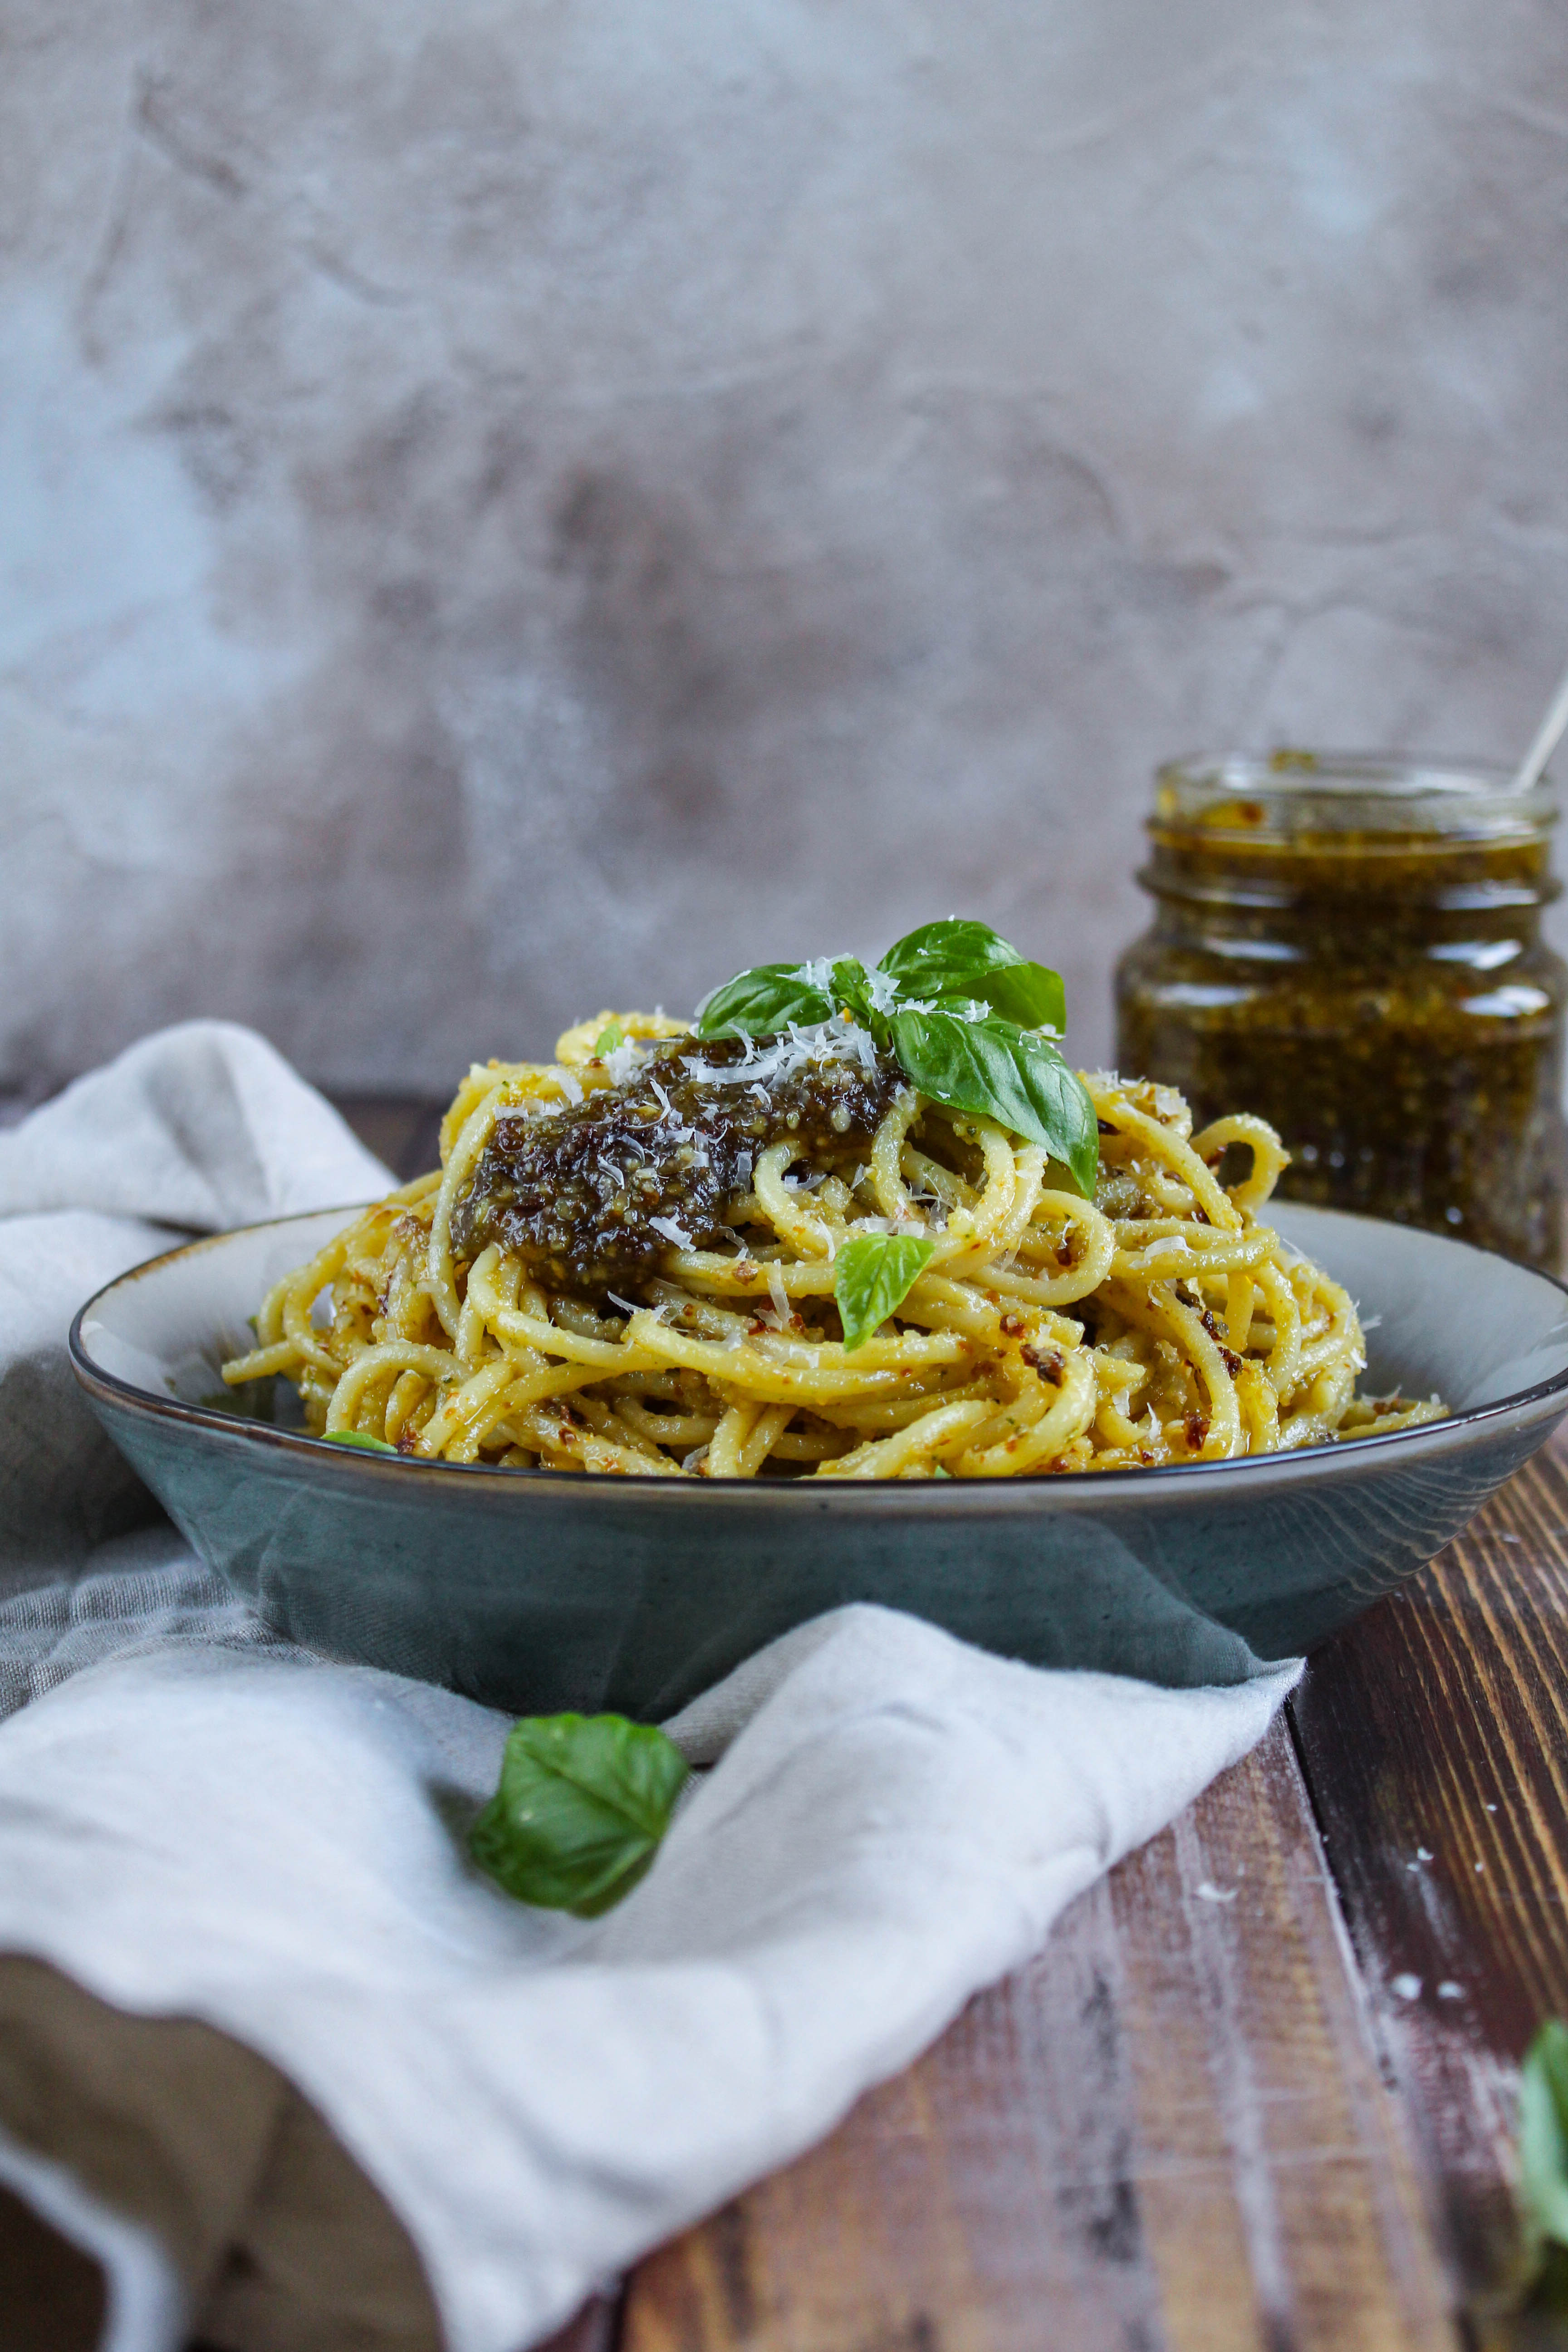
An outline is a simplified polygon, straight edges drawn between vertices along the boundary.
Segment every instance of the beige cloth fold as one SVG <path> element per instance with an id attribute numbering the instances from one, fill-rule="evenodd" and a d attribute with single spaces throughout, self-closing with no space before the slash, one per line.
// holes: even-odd
<path id="1" fill-rule="evenodd" d="M 387 1174 L 261 1038 L 226 1024 L 195 1023 L 134 1047 L 0 1139 L 0 1716 L 109 1654 L 198 1642 L 267 1652 L 275 1640 L 157 1524 L 163 1517 L 98 1426 L 67 1367 L 63 1339 L 75 1307 L 107 1278 L 185 1234 L 378 1192 Z M 191 2018 L 136 2017 L 97 1998 L 52 1965 L 16 1954 L 0 1956 L 0 2134 L 19 2156 L 62 2167 L 91 2199 L 142 2228 L 173 2269 L 194 2336 L 224 2352 L 424 2352 L 442 2341 L 430 2292 L 406 2231 L 315 2110 L 269 2062 L 219 2029 Z M 85 2352 L 101 2342 L 112 2303 L 102 2264 L 13 2183 L 0 2182 L 0 2341 L 5 2352 Z"/>
<path id="2" fill-rule="evenodd" d="M 19 2148 L 68 2168 L 93 2198 L 143 2229 L 163 2247 L 183 2288 L 191 2335 L 220 2352 L 439 2352 L 442 2337 L 429 2288 L 406 2231 L 315 2110 L 269 2062 L 226 2033 L 195 2019 L 135 2017 L 96 1998 L 49 1964 L 11 1954 L 0 1957 L 0 2127 Z M 68 2239 L 9 2195 L 0 2222 L 5 2352 L 72 2352 L 100 2344 L 107 2303 L 99 2268 Z"/>

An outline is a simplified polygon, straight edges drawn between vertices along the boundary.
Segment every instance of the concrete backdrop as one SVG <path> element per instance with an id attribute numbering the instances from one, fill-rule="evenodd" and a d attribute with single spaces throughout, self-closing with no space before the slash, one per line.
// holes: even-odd
<path id="1" fill-rule="evenodd" d="M 745 961 L 880 943 L 931 913 L 976 911 L 1067 971 L 1078 1051 L 1107 1051 L 1109 963 L 1143 916 L 1131 876 L 1152 762 L 1174 749 L 1284 740 L 1514 753 L 1568 652 L 1568 11 L 1542 0 L 0 0 L 0 1092 L 46 1088 L 157 1023 L 201 1010 L 254 1021 L 316 1076 L 346 1087 L 448 1087 L 471 1056 L 532 1050 L 604 1001 L 678 1006 Z"/>

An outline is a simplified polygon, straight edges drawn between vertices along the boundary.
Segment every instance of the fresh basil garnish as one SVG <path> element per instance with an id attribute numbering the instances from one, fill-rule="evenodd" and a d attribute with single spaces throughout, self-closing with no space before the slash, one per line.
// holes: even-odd
<path id="1" fill-rule="evenodd" d="M 755 967 L 742 972 L 705 1000 L 694 1028 L 699 1039 L 712 1039 L 726 1035 L 758 1035 L 776 1034 L 793 1023 L 812 1026 L 831 1017 L 836 1009 L 829 992 L 831 969 L 824 962 L 819 968 L 775 964 Z"/>
<path id="2" fill-rule="evenodd" d="M 343 1430 L 324 1433 L 326 1442 L 358 1449 L 394 1454 L 397 1452 L 396 1447 L 372 1434 L 355 1430 Z"/>
<path id="3" fill-rule="evenodd" d="M 1051 1043 L 996 1019 L 972 1021 L 938 1009 L 928 1013 L 901 1012 L 893 1016 L 893 1043 L 900 1066 L 919 1090 L 949 1108 L 985 1117 L 1038 1144 L 1068 1167 L 1084 1197 L 1092 1198 L 1098 1159 L 1098 1123 L 1088 1092 Z"/>
<path id="4" fill-rule="evenodd" d="M 860 961 L 852 958 L 835 961 L 830 969 L 835 1010 L 848 1010 L 858 1024 L 869 1031 L 880 1046 L 888 1044 L 888 1024 L 885 1015 L 878 1011 L 873 999 L 869 976 Z"/>
<path id="5" fill-rule="evenodd" d="M 881 960 L 879 969 L 893 978 L 902 996 L 924 1000 L 982 1003 L 1003 1019 L 1031 1028 L 1046 1028 L 1059 1036 L 1065 1028 L 1065 992 L 1060 974 L 1027 960 L 987 926 L 978 922 L 952 919 L 925 925 L 900 940 Z"/>
<path id="6" fill-rule="evenodd" d="M 860 1348 L 902 1302 L 934 1252 L 933 1241 L 917 1236 L 875 1234 L 853 1236 L 839 1251 L 835 1265 L 835 1297 L 844 1330 L 844 1343 L 847 1352 Z"/>
<path id="7" fill-rule="evenodd" d="M 526 1904 L 595 1917 L 617 1904 L 650 1868 L 689 1769 L 684 1758 L 662 1731 L 612 1714 L 588 1717 L 571 1713 L 517 1721 L 508 1737 L 497 1792 L 474 1823 L 468 1841 L 473 1858 L 510 1894 Z"/>
<path id="8" fill-rule="evenodd" d="M 626 1041 L 626 1033 L 621 1022 L 611 1020 L 600 1032 L 595 1041 L 593 1049 L 595 1056 L 601 1056 L 615 1051 Z"/>
<path id="9" fill-rule="evenodd" d="M 743 971 L 703 1002 L 694 1032 L 702 1040 L 726 1035 L 773 1034 L 793 1022 L 803 1026 L 816 1024 L 847 1009 L 885 1045 L 888 1022 L 876 1009 L 869 977 L 858 958 L 823 959 L 803 966 L 764 965 Z"/>
<path id="10" fill-rule="evenodd" d="M 893 944 L 871 973 L 855 959 L 752 967 L 713 993 L 699 1010 L 698 1037 L 772 1035 L 792 1024 L 816 1025 L 847 1010 L 884 1051 L 890 1047 L 913 1086 L 948 1108 L 986 1117 L 1040 1145 L 1067 1168 L 1084 1196 L 1092 1198 L 1099 1155 L 1097 1119 L 1085 1087 L 1041 1031 L 1059 1035 L 1065 1024 L 1065 993 L 1059 974 L 1027 960 L 985 924 L 952 918 L 921 927 Z"/>

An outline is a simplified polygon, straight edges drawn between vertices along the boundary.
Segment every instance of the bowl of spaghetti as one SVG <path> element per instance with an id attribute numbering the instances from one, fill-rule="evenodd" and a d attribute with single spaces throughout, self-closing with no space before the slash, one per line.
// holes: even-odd
<path id="1" fill-rule="evenodd" d="M 436 1680 L 517 1711 L 607 1706 L 647 1717 L 669 1711 L 766 1640 L 837 1604 L 861 1600 L 910 1609 L 1005 1654 L 1185 1683 L 1235 1680 L 1323 1636 L 1436 1550 L 1568 1409 L 1568 1298 L 1552 1279 L 1437 1235 L 1270 1200 L 1286 1156 L 1273 1129 L 1243 1110 L 1197 1129 L 1182 1097 L 1158 1084 L 1070 1071 L 1058 1052 L 1060 982 L 979 925 L 949 923 L 911 934 L 870 971 L 847 960 L 758 968 L 715 992 L 694 1024 L 608 1011 L 566 1033 L 550 1062 L 476 1066 L 443 1124 L 440 1168 L 378 1200 L 194 1243 L 110 1285 L 77 1318 L 74 1367 L 111 1434 L 199 1550 L 279 1627 L 324 1650 Z"/>

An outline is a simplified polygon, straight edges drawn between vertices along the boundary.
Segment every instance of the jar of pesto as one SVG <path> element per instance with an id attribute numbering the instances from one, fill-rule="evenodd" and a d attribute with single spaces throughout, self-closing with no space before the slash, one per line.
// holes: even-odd
<path id="1" fill-rule="evenodd" d="M 1283 1195 L 1440 1230 L 1534 1265 L 1559 1266 L 1567 1153 L 1562 1107 L 1563 1010 L 1568 968 L 1541 940 L 1541 912 L 1561 887 L 1550 872 L 1551 787 L 1517 794 L 1505 772 L 1419 761 L 1287 753 L 1173 763 L 1157 773 L 1150 860 L 1139 877 L 1157 904 L 1152 926 L 1121 958 L 1117 978 L 1119 1067 L 1181 1088 L 1200 1123 L 1228 1110 L 1258 1112 L 1279 1129 L 1293 1158 L 1279 1189 Z"/>

